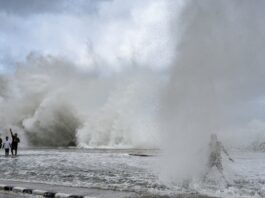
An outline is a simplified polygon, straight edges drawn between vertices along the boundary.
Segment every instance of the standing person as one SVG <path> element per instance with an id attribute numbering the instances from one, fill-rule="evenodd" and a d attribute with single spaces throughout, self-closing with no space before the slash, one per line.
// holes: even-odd
<path id="1" fill-rule="evenodd" d="M 0 138 L 0 148 L 2 148 L 2 138 Z"/>
<path id="2" fill-rule="evenodd" d="M 5 156 L 8 157 L 9 155 L 9 151 L 11 148 L 11 144 L 8 138 L 8 136 L 6 136 L 6 139 L 3 144 L 3 148 L 5 149 Z"/>
<path id="3" fill-rule="evenodd" d="M 11 128 L 10 129 L 11 136 L 12 138 L 11 151 L 12 155 L 14 155 L 14 151 L 15 151 L 15 155 L 17 155 L 18 142 L 19 144 L 20 140 L 20 138 L 19 140 L 17 133 L 13 134 L 13 132 Z"/>
<path id="4" fill-rule="evenodd" d="M 227 183 L 228 184 L 229 184 L 225 177 L 223 173 L 222 159 L 221 152 L 222 154 L 222 150 L 227 156 L 230 161 L 234 162 L 234 161 L 229 155 L 227 151 L 223 145 L 218 139 L 216 134 L 213 134 L 212 133 L 210 142 L 209 147 L 210 152 L 209 153 L 208 166 L 208 170 L 204 178 L 205 179 L 207 175 L 211 168 L 216 167 L 219 172 Z"/>

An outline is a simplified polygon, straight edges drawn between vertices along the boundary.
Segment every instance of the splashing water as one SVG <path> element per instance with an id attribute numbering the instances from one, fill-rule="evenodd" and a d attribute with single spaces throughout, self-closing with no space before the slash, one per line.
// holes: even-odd
<path id="1" fill-rule="evenodd" d="M 33 14 L 31 24 L 18 14 L 13 17 L 1 12 L 2 21 L 8 20 L 12 23 L 23 24 L 19 30 L 38 38 L 31 41 L 23 37 L 19 39 L 26 48 L 15 47 L 20 51 L 17 55 L 8 54 L 4 57 L 10 57 L 13 66 L 16 61 L 15 72 L 7 71 L 0 75 L 0 125 L 4 136 L 10 126 L 19 133 L 25 146 L 56 146 L 107 147 L 161 148 L 165 153 L 165 159 L 161 160 L 167 179 L 171 177 L 175 180 L 200 175 L 205 165 L 206 148 L 210 133 L 216 132 L 226 142 L 233 146 L 249 144 L 257 134 L 262 134 L 263 130 L 258 129 L 251 133 L 244 129 L 252 123 L 263 123 L 264 115 L 264 88 L 265 79 L 264 54 L 265 27 L 263 23 L 265 3 L 258 1 L 254 3 L 244 0 L 239 2 L 225 0 L 221 2 L 207 0 L 181 1 L 131 1 L 126 5 L 120 1 L 99 2 L 95 11 L 82 17 L 74 12 L 42 15 Z M 12 51 L 7 38 L 3 44 L 5 51 Z M 45 17 L 56 20 L 48 24 Z M 47 45 L 50 40 L 54 41 L 54 46 Z M 41 34 L 46 29 L 55 31 Z M 32 23 L 36 28 L 31 31 Z"/>
<path id="2" fill-rule="evenodd" d="M 168 155 L 163 162 L 166 178 L 173 178 L 173 180 L 200 176 L 206 163 L 206 154 L 210 133 L 218 133 L 221 138 L 226 139 L 231 138 L 239 140 L 228 142 L 235 147 L 235 143 L 245 144 L 250 136 L 255 135 L 242 130 L 239 134 L 232 130 L 237 127 L 242 128 L 254 119 L 264 119 L 264 113 L 260 114 L 255 108 L 262 107 L 257 101 L 264 96 L 265 71 L 263 54 L 265 49 L 262 44 L 265 36 L 264 22 L 262 20 L 263 13 L 261 8 L 265 7 L 264 2 L 258 2 L 254 5 L 247 1 L 223 1 L 219 2 L 213 1 L 193 1 L 188 1 L 182 12 L 180 19 L 181 23 L 181 38 L 178 48 L 178 55 L 171 71 L 171 76 L 161 101 L 161 109 L 162 131 L 168 132 L 164 139 L 164 149 Z"/>

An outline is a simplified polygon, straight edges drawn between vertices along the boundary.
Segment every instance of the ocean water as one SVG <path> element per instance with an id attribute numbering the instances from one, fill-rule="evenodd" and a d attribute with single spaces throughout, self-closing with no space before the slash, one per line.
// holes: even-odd
<path id="1" fill-rule="evenodd" d="M 233 151 L 231 154 L 236 162 L 230 163 L 224 159 L 224 173 L 226 177 L 231 185 L 227 187 L 221 177 L 214 169 L 210 172 L 205 182 L 195 179 L 190 180 L 188 184 L 164 183 L 159 178 L 159 170 L 156 165 L 160 162 L 160 152 L 156 150 L 110 149 L 24 149 L 19 151 L 19 156 L 12 158 L 0 157 L 0 180 L 12 180 L 24 182 L 55 184 L 66 186 L 83 187 L 102 190 L 106 189 L 115 191 L 132 192 L 140 196 L 163 196 L 174 197 L 180 194 L 193 195 L 205 195 L 216 197 L 253 197 L 260 198 L 265 196 L 265 153 L 240 151 Z M 140 156 L 144 154 L 148 156 Z"/>

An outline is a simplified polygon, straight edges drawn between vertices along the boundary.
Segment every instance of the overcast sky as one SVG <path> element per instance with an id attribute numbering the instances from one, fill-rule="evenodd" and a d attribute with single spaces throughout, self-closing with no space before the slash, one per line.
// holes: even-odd
<path id="1" fill-rule="evenodd" d="M 73 62 L 80 68 L 88 70 L 92 70 L 96 67 L 102 70 L 109 70 L 118 71 L 133 64 L 158 70 L 167 66 L 172 58 L 174 45 L 170 37 L 169 26 L 169 22 L 171 18 L 170 7 L 170 1 L 164 0 L 159 0 L 155 1 L 151 0 L 138 0 L 126 1 L 126 3 L 122 0 L 58 0 L 54 1 L 50 0 L 0 0 L 0 71 L 4 72 L 13 70 L 17 62 L 24 61 L 27 56 L 31 53 L 38 53 L 42 55 L 49 55 L 58 56 Z"/>

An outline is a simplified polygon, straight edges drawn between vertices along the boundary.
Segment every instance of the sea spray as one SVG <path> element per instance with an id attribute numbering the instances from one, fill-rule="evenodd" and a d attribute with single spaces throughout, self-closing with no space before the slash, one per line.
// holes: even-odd
<path id="1" fill-rule="evenodd" d="M 22 6 L 15 8 L 7 3 L 0 7 L 0 19 L 9 25 L 1 29 L 0 49 L 4 58 L 0 57 L 0 67 L 3 72 L 0 82 L 0 109 L 0 125 L 2 135 L 8 134 L 8 128 L 15 127 L 22 138 L 21 145 L 28 146 L 66 146 L 73 145 L 85 147 L 156 147 L 160 139 L 158 129 L 159 123 L 156 118 L 161 89 L 167 77 L 165 72 L 174 56 L 174 45 L 171 41 L 170 32 L 170 22 L 175 3 L 171 1 L 154 1 L 148 0 L 144 2 L 140 0 L 124 2 L 120 0 L 112 1 L 96 1 L 90 2 L 78 1 L 72 2 L 64 1 L 35 4 L 29 9 Z M 9 27 L 16 27 L 16 34 L 11 33 Z M 5 10 L 6 5 L 9 10 L 8 15 Z"/>
<path id="2" fill-rule="evenodd" d="M 253 138 L 241 134 L 248 134 L 248 130 L 236 133 L 230 128 L 242 129 L 253 119 L 262 122 L 264 115 L 259 109 L 264 108 L 262 96 L 264 92 L 264 47 L 263 2 L 250 3 L 246 1 L 224 1 L 220 2 L 208 1 L 131 1 L 125 4 L 119 0 L 114 1 L 96 1 L 93 12 L 81 9 L 84 2 L 77 2 L 73 11 L 69 6 L 63 13 L 52 10 L 32 10 L 27 15 L 11 9 L 8 15 L 1 9 L 0 18 L 10 25 L 3 27 L 1 45 L 4 59 L 1 58 L 1 67 L 6 68 L 0 79 L 0 121 L 2 134 L 8 134 L 8 127 L 17 127 L 18 132 L 26 139 L 31 139 L 27 145 L 32 144 L 31 135 L 50 130 L 48 137 L 56 137 L 57 130 L 64 131 L 70 135 L 67 141 L 58 141 L 52 146 L 66 146 L 74 142 L 79 146 L 91 147 L 140 146 L 155 147 L 162 138 L 165 146 L 178 145 L 180 148 L 165 149 L 173 151 L 185 149 L 191 145 L 199 145 L 191 149 L 193 153 L 197 148 L 207 144 L 209 133 L 216 132 L 227 139 L 242 139 L 241 143 Z M 36 145 L 48 145 L 47 141 L 34 141 Z M 13 25 L 20 34 L 11 34 Z M 184 148 L 181 142 L 188 142 Z M 73 142 L 68 140 L 73 138 Z"/>
<path id="3" fill-rule="evenodd" d="M 5 132 L 8 131 L 8 127 L 14 126 L 18 127 L 19 134 L 27 139 L 28 146 L 71 146 L 94 147 L 132 147 L 153 148 L 158 146 L 158 125 L 155 121 L 158 107 L 159 97 L 160 91 L 164 82 L 164 76 L 147 69 L 133 68 L 127 71 L 109 76 L 102 75 L 95 73 L 85 73 L 74 66 L 74 64 L 64 60 L 50 56 L 48 57 L 32 54 L 25 63 L 21 64 L 14 76 L 11 76 L 4 81 L 10 86 L 4 86 L 2 101 L 1 126 Z"/>
<path id="4" fill-rule="evenodd" d="M 171 77 L 161 100 L 161 131 L 165 132 L 164 143 L 165 158 L 163 162 L 163 178 L 173 181 L 201 177 L 207 164 L 207 149 L 210 133 L 217 133 L 222 141 L 229 137 L 240 141 L 228 141 L 234 147 L 236 142 L 246 143 L 246 137 L 243 133 L 250 133 L 245 130 L 241 130 L 242 135 L 230 129 L 237 127 L 242 128 L 253 119 L 264 119 L 264 115 L 257 113 L 257 106 L 262 106 L 256 101 L 265 94 L 264 86 L 265 80 L 264 54 L 265 50 L 264 45 L 265 36 L 264 19 L 264 2 L 260 1 L 251 2 L 247 1 L 198 1 L 187 1 L 179 21 L 180 26 L 175 26 L 181 33 L 181 39 L 177 49 L 178 55 L 171 71 Z"/>

